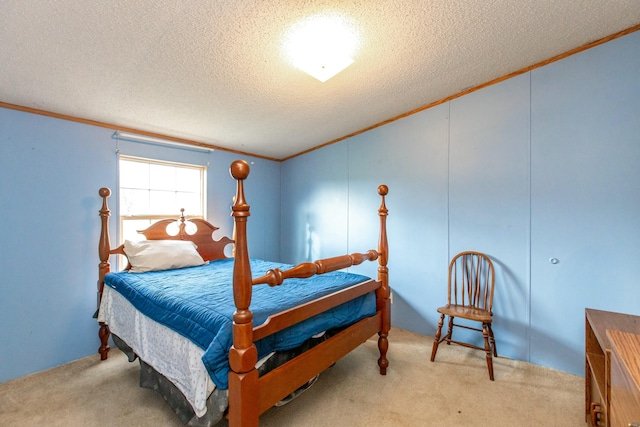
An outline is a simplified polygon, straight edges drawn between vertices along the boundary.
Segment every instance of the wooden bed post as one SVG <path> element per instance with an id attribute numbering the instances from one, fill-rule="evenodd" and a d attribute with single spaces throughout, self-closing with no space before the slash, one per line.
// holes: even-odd
<path id="1" fill-rule="evenodd" d="M 229 354 L 229 361 L 231 369 L 229 376 L 229 425 L 235 427 L 250 427 L 257 426 L 259 417 L 258 392 L 258 373 L 255 367 L 257 360 L 257 350 L 253 342 L 253 329 L 252 314 L 249 308 L 252 295 L 252 277 L 246 237 L 246 228 L 247 220 L 250 214 L 250 207 L 245 200 L 243 181 L 248 177 L 250 170 L 249 164 L 242 160 L 235 160 L 230 167 L 230 175 L 237 180 L 237 191 L 232 211 L 235 223 L 235 257 L 233 275 L 233 286 L 236 309 L 233 318 L 233 344 Z"/>
<path id="2" fill-rule="evenodd" d="M 376 291 L 377 301 L 377 310 L 382 313 L 382 324 L 379 333 L 378 345 L 380 356 L 378 363 L 381 375 L 386 375 L 386 370 L 389 364 L 386 354 L 388 349 L 388 334 L 390 329 L 391 319 L 390 289 L 388 281 L 388 270 L 387 266 L 388 256 L 388 246 L 386 226 L 386 220 L 388 213 L 385 203 L 385 197 L 388 193 L 388 188 L 385 184 L 378 187 L 378 192 L 381 197 L 381 204 L 378 211 L 380 219 L 380 232 L 378 248 L 379 257 L 378 258 L 379 265 L 378 270 L 378 280 L 382 286 Z"/>
<path id="3" fill-rule="evenodd" d="M 101 220 L 101 230 L 98 248 L 99 258 L 100 258 L 99 269 L 98 291 L 97 308 L 99 310 L 103 292 L 105 275 L 110 272 L 110 265 L 109 260 L 111 247 L 110 242 L 108 223 L 110 215 L 110 211 L 107 203 L 107 199 L 111 194 L 110 188 L 100 188 L 99 193 L 103 200 L 102 207 L 99 213 Z M 99 353 L 101 356 L 101 360 L 106 360 L 110 349 L 108 342 L 110 331 L 108 326 L 103 322 L 99 322 L 100 327 L 99 336 L 101 344 L 99 348 Z M 95 317 L 99 314 L 97 310 Z"/>

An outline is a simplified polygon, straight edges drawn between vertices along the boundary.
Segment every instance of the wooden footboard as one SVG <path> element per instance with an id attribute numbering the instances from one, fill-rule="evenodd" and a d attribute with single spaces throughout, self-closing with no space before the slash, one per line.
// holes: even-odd
<path id="1" fill-rule="evenodd" d="M 229 422 L 232 427 L 257 426 L 259 415 L 314 376 L 325 369 L 376 333 L 379 335 L 378 344 L 380 355 L 378 362 L 380 373 L 384 375 L 389 364 L 386 355 L 388 348 L 388 334 L 390 327 L 390 292 L 387 267 L 388 247 L 386 228 L 386 217 L 388 212 L 384 201 L 389 189 L 383 184 L 377 189 L 382 199 L 378 212 L 380 219 L 380 232 L 377 250 L 336 257 L 298 265 L 288 270 L 275 269 L 256 279 L 252 279 L 246 237 L 246 223 L 250 213 L 250 208 L 245 199 L 243 183 L 250 171 L 248 163 L 239 160 L 232 163 L 230 173 L 237 182 L 237 190 L 232 212 L 236 226 L 236 240 L 233 285 L 236 309 L 233 326 L 233 344 L 229 356 L 231 371 L 229 375 Z M 254 342 L 261 338 L 375 289 L 376 295 L 376 314 L 352 325 L 333 337 L 260 378 L 256 369 L 257 351 Z M 304 278 L 378 259 L 378 281 L 368 281 L 271 317 L 266 323 L 253 329 L 253 316 L 250 309 L 252 286 L 264 284 L 279 286 L 286 278 Z"/>

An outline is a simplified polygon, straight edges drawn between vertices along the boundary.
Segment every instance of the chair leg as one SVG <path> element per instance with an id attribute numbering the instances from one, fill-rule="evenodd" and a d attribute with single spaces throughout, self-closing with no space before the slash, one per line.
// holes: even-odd
<path id="1" fill-rule="evenodd" d="M 443 314 L 442 314 L 438 323 L 438 327 L 434 338 L 433 348 L 432 346 L 431 362 L 433 362 L 435 359 L 438 348 L 439 343 L 442 329 L 444 323 L 444 319 L 445 315 Z"/>
<path id="2" fill-rule="evenodd" d="M 449 316 L 448 330 L 447 337 L 447 345 L 450 345 L 451 343 L 453 331 L 454 323 L 454 316 Z"/>
<path id="3" fill-rule="evenodd" d="M 490 340 L 491 345 L 493 349 L 493 355 L 494 357 L 498 357 L 497 350 L 495 342 L 494 334 L 492 328 L 491 324 L 489 322 L 488 327 L 488 328 Z"/>
<path id="4" fill-rule="evenodd" d="M 483 323 L 482 330 L 484 341 L 486 357 L 490 380 L 492 381 L 494 380 L 493 363 L 492 357 L 493 353 L 492 347 L 490 343 L 490 332 L 489 334 L 490 326 L 488 323 Z"/>

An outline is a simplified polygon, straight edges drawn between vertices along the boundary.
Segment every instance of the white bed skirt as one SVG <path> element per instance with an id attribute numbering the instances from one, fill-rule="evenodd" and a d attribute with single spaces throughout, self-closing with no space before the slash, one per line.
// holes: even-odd
<path id="1" fill-rule="evenodd" d="M 126 342 L 142 360 L 168 379 L 180 390 L 191 405 L 196 415 L 201 418 L 207 411 L 207 397 L 215 389 L 215 385 L 211 379 L 202 361 L 203 350 L 178 333 L 154 321 L 141 313 L 130 303 L 116 291 L 105 285 L 98 316 L 98 321 L 106 323 L 109 327 L 111 332 Z"/>

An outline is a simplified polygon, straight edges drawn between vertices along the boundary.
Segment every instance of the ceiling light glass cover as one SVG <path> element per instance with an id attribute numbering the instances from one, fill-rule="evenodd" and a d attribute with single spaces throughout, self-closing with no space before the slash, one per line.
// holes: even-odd
<path id="1" fill-rule="evenodd" d="M 326 81 L 349 66 L 354 62 L 353 57 L 359 43 L 359 37 L 355 27 L 342 17 L 335 15 L 317 15 L 299 22 L 292 27 L 285 39 L 285 51 L 289 60 L 293 65 L 322 82 Z"/>

